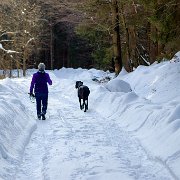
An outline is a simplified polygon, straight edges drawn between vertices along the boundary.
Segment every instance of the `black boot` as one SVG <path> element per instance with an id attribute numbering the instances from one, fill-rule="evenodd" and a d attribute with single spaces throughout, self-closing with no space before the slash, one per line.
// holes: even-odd
<path id="1" fill-rule="evenodd" d="M 45 120 L 46 119 L 45 114 L 42 114 L 42 120 Z"/>
<path id="2" fill-rule="evenodd" d="M 41 115 L 39 113 L 37 116 L 40 121 L 41 119 Z"/>

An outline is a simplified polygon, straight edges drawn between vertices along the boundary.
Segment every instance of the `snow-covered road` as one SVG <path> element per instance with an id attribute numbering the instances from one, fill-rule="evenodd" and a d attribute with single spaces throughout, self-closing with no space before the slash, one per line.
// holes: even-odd
<path id="1" fill-rule="evenodd" d="M 170 180 L 174 179 L 167 167 L 150 157 L 146 151 L 143 148 L 137 139 L 130 134 L 122 130 L 115 121 L 106 119 L 96 112 L 90 104 L 89 111 L 85 113 L 79 109 L 78 100 L 75 93 L 70 93 L 69 97 L 65 87 L 68 83 L 65 81 L 61 81 L 61 83 L 66 82 L 67 84 L 61 85 L 61 88 L 58 86 L 58 79 L 50 91 L 49 98 L 47 121 L 37 120 L 37 128 L 33 133 L 30 141 L 25 150 L 24 157 L 19 169 L 16 174 L 15 180 L 127 180 L 131 179 L 138 180 Z M 35 103 L 28 103 L 27 105 L 32 118 L 35 118 Z"/>

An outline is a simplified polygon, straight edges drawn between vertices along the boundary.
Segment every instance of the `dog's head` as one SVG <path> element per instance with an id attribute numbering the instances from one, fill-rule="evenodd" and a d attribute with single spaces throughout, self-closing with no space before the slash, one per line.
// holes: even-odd
<path id="1" fill-rule="evenodd" d="M 79 81 L 76 81 L 75 89 L 76 87 L 76 89 L 83 85 L 83 82 Z"/>

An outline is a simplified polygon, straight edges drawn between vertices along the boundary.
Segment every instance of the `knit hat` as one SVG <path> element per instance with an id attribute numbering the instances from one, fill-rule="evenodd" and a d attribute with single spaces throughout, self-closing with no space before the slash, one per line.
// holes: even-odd
<path id="1" fill-rule="evenodd" d="M 40 63 L 38 66 L 39 71 L 44 71 L 45 69 L 45 64 L 44 63 Z"/>

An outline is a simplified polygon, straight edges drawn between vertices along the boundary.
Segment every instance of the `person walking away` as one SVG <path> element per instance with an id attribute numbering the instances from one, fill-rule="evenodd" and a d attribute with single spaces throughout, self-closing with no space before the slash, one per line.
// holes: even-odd
<path id="1" fill-rule="evenodd" d="M 34 73 L 32 79 L 30 87 L 30 96 L 33 96 L 33 92 L 34 90 L 36 100 L 36 104 L 37 114 L 38 119 L 40 120 L 42 116 L 42 120 L 44 120 L 46 119 L 45 116 L 47 110 L 48 100 L 48 87 L 47 82 L 50 85 L 52 85 L 52 80 L 50 78 L 49 74 L 45 72 L 45 65 L 44 63 L 40 63 L 38 66 L 38 72 Z"/>

